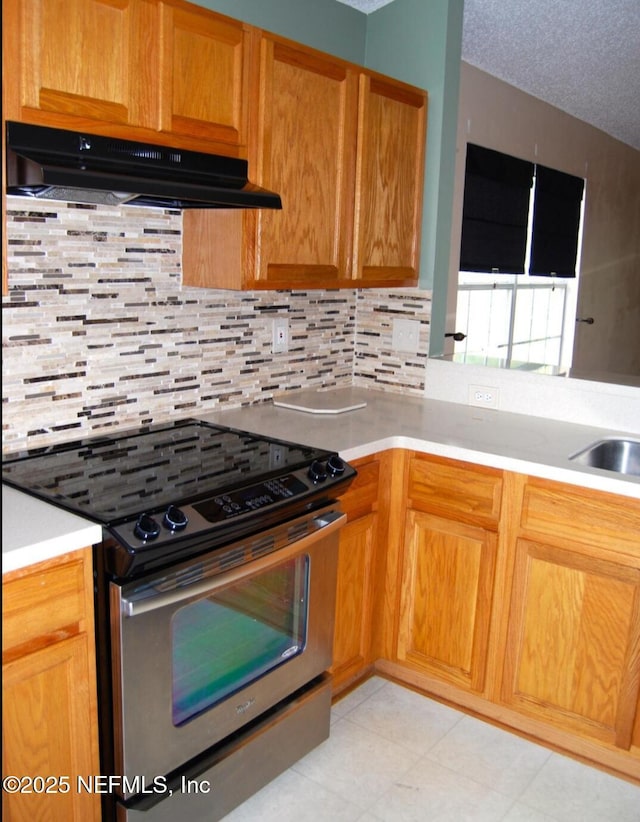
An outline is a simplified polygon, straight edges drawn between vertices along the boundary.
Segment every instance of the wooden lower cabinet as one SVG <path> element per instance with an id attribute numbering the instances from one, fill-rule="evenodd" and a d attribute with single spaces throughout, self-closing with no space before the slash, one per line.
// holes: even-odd
<path id="1" fill-rule="evenodd" d="M 615 561 L 587 556 L 569 545 L 559 546 L 519 538 L 515 548 L 515 571 L 509 613 L 509 630 L 505 661 L 502 699 L 505 704 L 566 729 L 626 749 L 630 747 L 640 682 L 640 570 Z"/>
<path id="2" fill-rule="evenodd" d="M 340 535 L 339 562 L 333 665 L 334 691 L 358 677 L 370 666 L 372 586 L 374 544 L 377 518 L 375 513 L 370 513 L 347 524 Z"/>
<path id="3" fill-rule="evenodd" d="M 500 471 L 413 453 L 407 460 L 407 504 L 400 576 L 399 617 L 396 650 L 397 659 L 454 685 L 479 692 L 484 691 L 488 641 L 493 596 L 502 475 Z"/>
<path id="4" fill-rule="evenodd" d="M 520 712 L 586 738 L 629 752 L 634 743 L 638 757 L 637 715 L 640 686 L 640 502 L 541 480 L 517 478 L 521 501 L 519 519 L 512 534 L 511 551 L 512 584 L 505 608 L 507 618 L 501 702 Z"/>
<path id="5" fill-rule="evenodd" d="M 21 778 L 21 790 L 15 794 L 3 791 L 2 816 L 8 822 L 47 822 L 100 820 L 100 795 L 77 790 L 77 778 L 99 774 L 97 707 L 93 619 L 91 550 L 84 549 L 3 576 L 3 774 Z"/>
<path id="6" fill-rule="evenodd" d="M 496 534 L 479 527 L 459 523 L 411 510 L 407 514 L 401 590 L 400 616 L 397 649 L 398 659 L 418 667 L 454 684 L 480 692 L 484 689 L 489 625 L 490 621 L 497 538 Z"/>
<path id="7" fill-rule="evenodd" d="M 339 550 L 336 613 L 332 674 L 334 695 L 370 671 L 374 660 L 375 627 L 374 620 L 380 579 L 379 565 L 384 542 L 381 538 L 382 528 L 385 521 L 385 511 L 380 511 L 380 501 L 385 498 L 380 489 L 380 476 L 384 469 L 386 456 L 376 455 L 352 462 L 359 474 L 341 500 L 341 505 L 348 518 L 348 522 L 341 532 Z"/>
<path id="8" fill-rule="evenodd" d="M 333 675 L 335 695 L 375 670 L 640 783 L 640 501 L 468 463 L 400 450 L 390 450 L 353 461 L 359 474 L 340 500 L 348 519 L 340 537 Z M 70 776 L 72 791 L 55 795 L 3 793 L 3 818 L 10 820 L 99 820 L 97 797 L 74 791 L 76 774 L 98 774 L 95 667 L 93 637 L 91 554 L 88 549 L 3 576 L 3 773 L 24 776 Z"/>
<path id="9" fill-rule="evenodd" d="M 386 595 L 396 615 L 391 619 L 393 640 L 384 655 L 375 658 L 375 668 L 424 691 L 640 782 L 640 501 L 634 499 L 421 454 L 407 453 L 403 475 L 404 519 L 395 514 L 396 534 L 389 532 Z"/>

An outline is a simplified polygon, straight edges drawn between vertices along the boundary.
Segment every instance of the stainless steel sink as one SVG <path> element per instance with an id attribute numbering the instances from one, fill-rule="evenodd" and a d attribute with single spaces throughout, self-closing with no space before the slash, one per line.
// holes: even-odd
<path id="1" fill-rule="evenodd" d="M 583 465 L 634 476 L 640 477 L 640 441 L 624 438 L 607 438 L 593 443 L 581 450 L 573 454 L 568 458 Z"/>

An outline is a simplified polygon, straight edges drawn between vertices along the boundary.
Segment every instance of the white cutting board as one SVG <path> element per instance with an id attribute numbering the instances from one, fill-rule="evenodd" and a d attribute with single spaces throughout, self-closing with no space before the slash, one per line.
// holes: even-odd
<path id="1" fill-rule="evenodd" d="M 316 390 L 305 390 L 297 392 L 291 392 L 273 399 L 274 406 L 316 414 L 338 414 L 363 408 L 367 405 L 358 389 L 344 388 L 346 389 Z"/>

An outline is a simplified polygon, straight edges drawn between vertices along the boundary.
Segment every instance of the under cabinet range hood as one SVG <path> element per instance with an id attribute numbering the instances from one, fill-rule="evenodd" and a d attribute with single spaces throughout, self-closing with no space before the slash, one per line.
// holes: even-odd
<path id="1" fill-rule="evenodd" d="M 132 205 L 179 209 L 194 208 L 282 208 L 280 196 L 248 182 L 248 165 L 246 160 L 53 128 L 14 122 L 6 122 L 7 164 L 7 194 L 82 203 L 113 205 Z"/>

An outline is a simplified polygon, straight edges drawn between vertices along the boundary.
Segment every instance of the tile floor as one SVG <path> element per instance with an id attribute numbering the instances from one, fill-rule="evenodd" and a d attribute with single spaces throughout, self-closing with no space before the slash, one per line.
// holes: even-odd
<path id="1" fill-rule="evenodd" d="M 333 706 L 330 738 L 226 817 L 224 822 L 423 822 L 628 822 L 640 822 L 640 788 L 556 753 L 378 677 L 372 677 Z"/>

